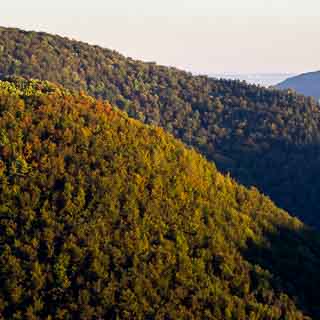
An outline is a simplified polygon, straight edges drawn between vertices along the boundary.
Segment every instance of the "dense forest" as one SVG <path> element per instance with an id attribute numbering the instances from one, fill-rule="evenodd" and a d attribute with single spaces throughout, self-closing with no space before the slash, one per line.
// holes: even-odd
<path id="1" fill-rule="evenodd" d="M 238 181 L 248 186 L 252 185 L 271 197 L 276 204 L 314 226 L 320 227 L 320 188 L 318 178 L 320 171 L 320 107 L 313 99 L 298 95 L 290 91 L 279 91 L 246 84 L 242 82 L 212 79 L 202 76 L 195 76 L 177 69 L 158 66 L 153 63 L 145 63 L 124 57 L 116 52 L 45 33 L 27 32 L 16 29 L 0 28 L 0 77 L 11 75 L 20 75 L 27 78 L 35 78 L 57 82 L 71 90 L 82 90 L 95 97 L 106 99 L 131 116 L 148 124 L 159 125 L 187 144 L 193 146 L 209 159 L 214 161 L 219 169 L 230 174 Z"/>
<path id="2" fill-rule="evenodd" d="M 320 283 L 320 236 L 279 208 L 254 188 L 248 189 L 236 183 L 233 179 L 218 172 L 215 166 L 195 151 L 188 148 L 158 127 L 143 124 L 101 100 L 66 90 L 49 82 L 31 81 L 16 78 L 0 83 L 0 319 L 235 319 L 239 320 L 256 319 L 320 319 L 318 292 Z"/>

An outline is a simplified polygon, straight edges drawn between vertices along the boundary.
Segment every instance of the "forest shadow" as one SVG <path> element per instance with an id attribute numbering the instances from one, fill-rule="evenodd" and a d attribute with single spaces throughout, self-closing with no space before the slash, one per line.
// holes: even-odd
<path id="1" fill-rule="evenodd" d="M 251 240 L 247 242 L 247 248 L 242 251 L 243 255 L 248 261 L 254 265 L 258 265 L 272 274 L 271 284 L 276 292 L 282 292 L 286 294 L 295 301 L 296 305 L 309 316 L 315 319 L 320 319 L 320 241 L 316 231 L 308 227 L 305 227 L 299 230 L 290 229 L 283 226 L 278 226 L 276 232 L 272 233 L 270 232 L 263 235 L 267 241 L 267 245 L 258 245 Z M 254 275 L 251 275 L 253 285 L 254 283 Z"/>
<path id="2" fill-rule="evenodd" d="M 297 217 L 310 226 L 320 229 L 320 221 L 319 217 L 320 207 L 320 167 L 320 145 L 307 145 L 301 146 L 273 141 L 267 148 L 255 150 L 251 148 L 247 148 L 240 144 L 232 149 L 225 150 L 220 153 L 215 153 L 211 158 L 216 164 L 218 169 L 225 173 L 229 173 L 236 180 L 247 187 L 254 186 L 263 193 L 271 198 L 276 205 Z M 232 155 L 232 159 L 225 156 Z"/>

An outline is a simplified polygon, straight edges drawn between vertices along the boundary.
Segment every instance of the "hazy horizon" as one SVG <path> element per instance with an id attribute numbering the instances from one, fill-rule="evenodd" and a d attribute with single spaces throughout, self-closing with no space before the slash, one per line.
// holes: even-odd
<path id="1" fill-rule="evenodd" d="M 319 16 L 314 16 L 314 12 L 320 12 L 320 3 L 314 0 L 307 0 L 308 5 L 297 0 L 244 0 L 240 1 L 230 0 L 220 1 L 198 0 L 197 2 L 189 0 L 178 0 L 173 3 L 165 0 L 159 4 L 145 0 L 136 1 L 120 0 L 111 4 L 98 0 L 88 2 L 71 0 L 67 2 L 58 0 L 54 3 L 47 3 L 36 0 L 21 3 L 17 0 L 13 0 L 3 4 L 0 14 L 0 24 L 4 26 L 53 33 L 109 48 L 136 59 L 147 61 L 154 61 L 161 65 L 174 66 L 195 73 L 207 74 L 220 73 L 278 73 L 299 74 L 320 69 L 317 57 L 320 55 L 320 43 L 316 41 L 320 25 Z"/>
<path id="2" fill-rule="evenodd" d="M 226 79 L 245 81 L 250 84 L 254 84 L 267 87 L 277 85 L 287 79 L 296 75 L 298 74 L 294 73 L 210 73 L 212 74 L 208 74 L 208 76 L 219 79 L 223 78 Z"/>

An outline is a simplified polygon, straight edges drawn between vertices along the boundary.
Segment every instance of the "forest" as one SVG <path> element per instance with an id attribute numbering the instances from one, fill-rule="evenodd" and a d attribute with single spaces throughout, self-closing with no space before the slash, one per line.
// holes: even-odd
<path id="1" fill-rule="evenodd" d="M 160 128 L 135 120 L 108 102 L 96 100 L 82 92 L 77 93 L 46 81 L 12 78 L 0 83 L 0 319 L 223 319 L 228 320 L 319 319 L 320 251 L 320 238 L 318 233 L 281 209 L 255 188 L 246 189 L 229 176 L 221 174 L 213 164 Z"/>
<path id="2" fill-rule="evenodd" d="M 81 91 L 97 98 L 105 99 L 129 115 L 147 124 L 160 126 L 188 145 L 193 147 L 209 160 L 214 162 L 220 171 L 229 174 L 240 183 L 249 187 L 254 186 L 267 195 L 280 207 L 311 225 L 319 229 L 320 195 L 318 177 L 320 173 L 320 150 L 319 146 L 320 134 L 320 109 L 315 100 L 297 94 L 289 90 L 281 91 L 247 84 L 239 81 L 221 80 L 191 74 L 177 69 L 160 66 L 127 58 L 116 52 L 65 38 L 44 33 L 28 32 L 16 29 L 0 28 L 0 78 L 4 79 L 8 76 L 18 76 L 52 81 L 74 91 Z"/>

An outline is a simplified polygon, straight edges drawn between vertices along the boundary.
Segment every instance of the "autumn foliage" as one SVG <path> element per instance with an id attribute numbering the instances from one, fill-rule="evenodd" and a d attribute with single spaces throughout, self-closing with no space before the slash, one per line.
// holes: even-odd
<path id="1" fill-rule="evenodd" d="M 5 319 L 270 319 L 304 319 L 308 317 L 319 318 L 318 300 L 320 249 L 319 237 L 297 220 L 292 218 L 255 189 L 247 189 L 216 170 L 215 166 L 159 128 L 145 125 L 132 119 L 106 102 L 98 101 L 83 94 L 73 93 L 47 82 L 16 79 L 0 83 L 0 318 Z"/>

